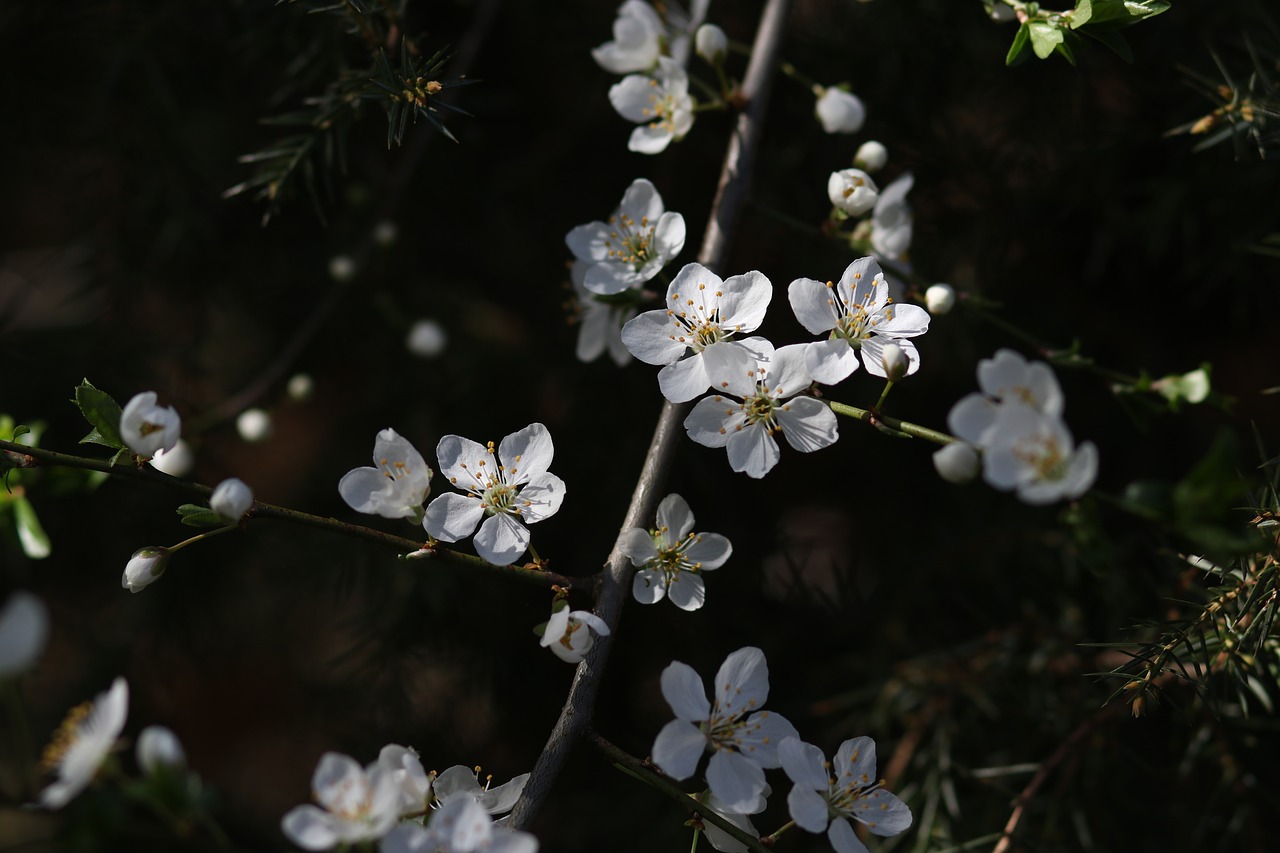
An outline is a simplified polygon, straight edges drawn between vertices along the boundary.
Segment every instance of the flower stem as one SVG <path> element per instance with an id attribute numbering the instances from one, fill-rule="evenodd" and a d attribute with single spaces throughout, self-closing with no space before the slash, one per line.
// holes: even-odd
<path id="1" fill-rule="evenodd" d="M 886 428 L 916 438 L 920 438 L 941 445 L 946 445 L 960 440 L 954 436 L 919 425 L 879 414 L 875 409 L 864 409 L 833 401 L 827 401 L 832 410 L 837 414 Z"/>
<path id="2" fill-rule="evenodd" d="M 788 822 L 771 834 L 762 838 L 760 842 L 771 847 L 783 833 L 795 827 L 796 825 L 794 820 Z"/>
<path id="3" fill-rule="evenodd" d="M 176 552 L 190 545 L 216 535 L 238 529 L 238 525 L 233 523 L 226 526 L 203 532 L 168 548 L 171 553 Z"/>
<path id="4" fill-rule="evenodd" d="M 886 399 L 891 389 L 895 383 L 891 381 L 887 381 L 881 395 L 875 407 L 874 406 L 875 411 L 880 411 L 883 407 Z"/>

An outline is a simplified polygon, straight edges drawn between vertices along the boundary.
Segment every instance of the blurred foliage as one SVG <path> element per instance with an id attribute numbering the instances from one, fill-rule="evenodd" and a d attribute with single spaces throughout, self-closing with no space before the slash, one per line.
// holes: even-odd
<path id="1" fill-rule="evenodd" d="M 778 79 L 748 209 L 723 274 L 761 269 L 778 289 L 762 334 L 780 342 L 805 339 L 779 297 L 794 277 L 835 278 L 852 258 L 847 246 L 822 237 L 826 180 L 868 138 L 890 149 L 884 181 L 913 172 L 913 272 L 999 306 L 998 317 L 1060 350 L 1075 341 L 1093 363 L 1059 366 L 1073 434 L 1100 447 L 1099 494 L 1072 506 L 1030 508 L 984 487 L 939 483 L 926 450 L 845 422 L 837 446 L 809 455 L 789 453 L 764 482 L 733 476 L 721 453 L 682 443 L 669 489 L 686 497 L 703 528 L 729 536 L 736 554 L 709 582 L 704 610 L 629 606 L 594 723 L 612 742 L 643 756 L 669 715 L 657 678 L 673 658 L 710 673 L 733 648 L 758 644 L 771 662 L 771 703 L 827 752 L 852 735 L 875 736 L 890 788 L 910 796 L 916 827 L 881 850 L 990 849 L 1021 802 L 1013 849 L 1269 849 L 1280 787 L 1275 718 L 1249 680 L 1274 701 L 1270 550 L 1250 553 L 1276 504 L 1242 439 L 1252 423 L 1272 447 L 1280 418 L 1275 372 L 1273 236 L 1280 232 L 1280 194 L 1272 161 L 1276 40 L 1264 3 L 1183 3 L 1127 32 L 1133 64 L 1096 49 L 1077 60 L 1004 67 L 1011 30 L 991 23 L 979 2 L 831 2 L 797 3 L 784 50 L 815 81 L 849 81 L 869 114 L 861 136 L 822 136 L 809 89 Z M 25 419 L 46 448 L 88 453 L 83 419 L 65 399 L 85 374 L 120 398 L 153 388 L 182 412 L 200 483 L 238 475 L 264 500 L 414 536 L 409 526 L 353 517 L 335 491 L 380 428 L 394 427 L 428 456 L 442 434 L 494 440 L 535 420 L 549 425 L 568 492 L 563 511 L 534 530 L 534 544 L 556 572 L 590 575 L 612 547 L 660 402 L 652 367 L 575 363 L 573 329 L 565 324 L 567 230 L 607 215 L 633 178 L 649 177 L 692 235 L 678 263 L 693 260 L 733 116 L 701 113 L 689 137 L 657 158 L 632 154 L 589 49 L 609 39 L 615 3 L 266 4 L 244 0 L 154 4 L 81 0 L 0 6 L 0 95 L 9 121 L 0 126 L 0 351 L 4 410 Z M 237 848 L 287 850 L 278 819 L 308 797 L 312 769 L 327 749 L 370 761 L 385 742 L 414 744 L 429 767 L 481 763 L 500 780 L 527 770 L 543 746 L 573 672 L 530 639 L 549 612 L 549 595 L 429 561 L 406 562 L 318 531 L 259 523 L 184 551 L 161 580 L 137 596 L 120 590 L 120 571 L 137 547 L 185 538 L 175 493 L 112 479 L 90 494 L 82 473 L 12 468 L 0 507 L 22 488 L 53 550 L 35 561 L 5 514 L 0 577 L 49 601 L 54 633 L 39 667 L 22 684 L 37 745 L 73 706 L 124 673 L 134 691 L 127 734 L 160 722 L 179 733 Z M 583 748 L 573 755 L 536 830 L 547 850 L 688 849 L 685 817 Z M 978 312 L 955 310 L 918 339 L 924 369 L 894 390 L 888 415 L 937 426 L 997 347 L 1035 348 Z M 60 849 L 199 849 L 203 840 L 136 835 L 133 806 L 91 795 L 57 816 L 19 810 L 31 783 L 0 771 L 0 839 Z M 485 79 L 449 97 L 469 113 L 455 145 L 421 121 L 395 149 L 365 99 L 383 55 L 401 85 L 448 44 L 450 76 Z M 243 152 L 300 151 L 304 156 L 263 157 L 254 168 L 295 164 L 266 230 L 256 209 L 222 191 L 245 180 Z M 403 337 L 424 316 L 448 329 L 448 349 L 432 361 L 409 355 Z M 748 43 L 762 2 L 711 3 L 710 19 Z M 1112 696 L 1114 672 L 1159 686 L 1140 719 Z M 248 404 L 271 411 L 273 437 L 247 444 L 232 423 Z M 1224 406 L 1196 404 L 1184 379 L 1208 362 Z M 838 397 L 866 405 L 881 389 L 856 375 Z M 790 832 L 778 849 L 827 850 L 826 839 Z M 1151 383 L 1137 394 L 1096 371 L 1100 365 Z M 327 271 L 336 254 L 352 258 L 355 277 L 336 282 Z M 1165 133 L 1216 114 L 1202 140 Z M 776 794 L 761 828 L 785 822 L 785 796 Z M 293 372 L 313 377 L 310 397 L 286 393 Z M 1218 571 L 1189 571 L 1182 554 L 1204 556 Z M 359 23 L 401 17 L 369 39 Z M 258 123 L 262 115 L 297 118 L 282 131 Z M 319 198 L 323 222 L 297 200 Z"/>

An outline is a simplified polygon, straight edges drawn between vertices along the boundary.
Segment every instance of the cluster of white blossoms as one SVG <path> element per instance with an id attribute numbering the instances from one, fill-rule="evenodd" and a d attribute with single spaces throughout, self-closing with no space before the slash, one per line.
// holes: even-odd
<path id="1" fill-rule="evenodd" d="M 709 701 L 701 679 L 692 668 L 678 661 L 670 664 L 660 676 L 662 694 L 677 717 L 662 728 L 652 747 L 653 763 L 677 780 L 692 778 L 704 753 L 712 753 L 704 774 L 709 789 L 704 804 L 742 829 L 759 837 L 747 816 L 762 811 L 771 792 L 763 771 L 781 767 L 794 784 L 787 799 L 791 817 L 799 827 L 814 833 L 826 832 L 837 853 L 863 853 L 866 849 L 856 837 L 847 817 L 865 823 L 872 833 L 883 836 L 895 835 L 911 825 L 910 809 L 875 779 L 875 743 L 865 736 L 847 741 L 838 749 L 833 767 L 826 762 L 820 749 L 800 740 L 794 726 L 782 716 L 762 709 L 769 692 L 767 663 L 760 649 L 748 646 L 729 654 L 714 678 L 715 699 Z M 719 851 L 739 851 L 746 848 L 726 833 L 707 829 L 708 841 Z"/>
<path id="2" fill-rule="evenodd" d="M 1047 504 L 1063 498 L 1075 499 L 1087 491 L 1096 477 L 1098 460 L 1096 447 L 1089 441 L 1076 447 L 1062 416 L 1064 400 L 1059 384 L 1047 363 L 1029 361 L 1011 349 L 1000 349 L 993 358 L 980 361 L 977 372 L 980 393 L 971 393 L 955 403 L 948 416 L 948 428 L 963 441 L 949 445 L 934 453 L 935 465 L 945 479 L 962 482 L 977 475 L 979 449 L 984 480 L 997 489 L 1015 491 L 1020 499 L 1030 504 Z"/>
<path id="3" fill-rule="evenodd" d="M 475 771 L 457 765 L 438 774 L 426 771 L 414 749 L 391 743 L 381 749 L 378 759 L 364 768 L 350 756 L 332 752 L 323 755 L 312 776 L 312 795 L 316 803 L 298 806 L 288 812 L 281 821 L 281 829 L 293 844 L 308 850 L 325 850 L 379 842 L 382 853 L 407 853 L 426 850 L 432 853 L 534 853 L 539 845 L 533 835 L 508 829 L 493 822 L 493 816 L 507 813 L 515 804 L 529 776 L 525 774 L 495 788 L 479 784 Z"/>

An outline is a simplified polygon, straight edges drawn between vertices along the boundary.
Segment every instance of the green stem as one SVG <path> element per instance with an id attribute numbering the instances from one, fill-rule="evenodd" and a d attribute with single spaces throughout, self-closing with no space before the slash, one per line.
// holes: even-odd
<path id="1" fill-rule="evenodd" d="M 796 69 L 794 65 L 788 61 L 783 61 L 778 64 L 779 70 L 786 76 L 809 89 L 817 94 L 817 90 L 825 88 L 812 78 Z"/>
<path id="2" fill-rule="evenodd" d="M 761 839 L 761 842 L 767 845 L 772 846 L 782 834 L 796 826 L 795 821 L 792 820 L 782 826 L 777 830 L 771 834 Z"/>
<path id="3" fill-rule="evenodd" d="M 176 552 L 187 546 L 216 535 L 239 529 L 237 524 L 231 524 L 226 526 L 201 533 L 168 548 L 171 553 Z"/>
<path id="4" fill-rule="evenodd" d="M 881 395 L 875 407 L 874 407 L 876 411 L 880 411 L 883 407 L 886 399 L 891 389 L 894 385 L 894 381 L 887 381 Z"/>
<path id="5" fill-rule="evenodd" d="M 941 445 L 946 445 L 960 440 L 954 436 L 919 425 L 879 414 L 875 409 L 864 409 L 833 401 L 826 401 L 834 413 L 876 425 L 881 425 L 911 437 L 920 438 Z"/>
<path id="6" fill-rule="evenodd" d="M 607 740 L 592 728 L 588 727 L 583 734 L 586 739 L 620 769 L 641 780 L 680 804 L 688 811 L 727 833 L 754 851 L 768 851 L 768 847 L 757 839 L 706 807 L 695 798 L 669 781 L 667 777 L 656 772 L 648 762 L 631 755 Z"/>
<path id="7" fill-rule="evenodd" d="M 260 518 L 272 518 L 323 530 L 368 542 L 405 554 L 427 552 L 423 555 L 462 565 L 494 572 L 546 587 L 554 585 L 573 587 L 576 579 L 554 573 L 517 566 L 495 566 L 476 556 L 440 547 L 433 541 L 407 538 L 360 525 L 344 522 L 258 501 L 241 523 Z M 176 478 L 147 467 L 139 468 L 127 465 L 113 465 L 107 460 L 80 457 L 0 440 L 0 452 L 7 452 L 9 464 L 29 468 L 47 465 L 99 471 L 122 479 L 145 482 L 177 490 L 206 499 L 213 493 L 210 487 Z"/>

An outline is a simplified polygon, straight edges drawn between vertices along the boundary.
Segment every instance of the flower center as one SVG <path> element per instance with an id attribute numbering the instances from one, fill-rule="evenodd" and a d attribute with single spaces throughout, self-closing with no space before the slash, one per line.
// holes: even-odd
<path id="1" fill-rule="evenodd" d="M 675 134 L 674 114 L 676 110 L 676 104 L 674 96 L 660 88 L 657 80 L 650 79 L 650 84 L 656 91 L 649 95 L 650 106 L 643 108 L 642 115 L 653 117 L 648 126 L 654 129 L 660 129 Z"/>
<path id="2" fill-rule="evenodd" d="M 691 561 L 686 557 L 685 551 L 702 538 L 694 532 L 689 533 L 674 545 L 666 546 L 664 534 L 668 531 L 664 527 L 661 531 L 653 531 L 653 538 L 658 551 L 655 568 L 663 572 L 669 583 L 682 571 L 695 573 L 700 573 L 702 565 L 700 561 Z"/>
<path id="3" fill-rule="evenodd" d="M 1016 457 L 1035 472 L 1037 481 L 1056 481 L 1064 478 L 1068 470 L 1068 458 L 1061 445 L 1053 437 L 1043 436 L 1035 436 L 1020 441 L 1014 451 Z"/>
<path id="4" fill-rule="evenodd" d="M 610 233 L 610 239 L 605 241 L 609 259 L 631 267 L 634 271 L 639 272 L 651 260 L 658 256 L 655 244 L 655 227 L 646 216 L 637 222 L 627 215 L 610 217 L 609 223 L 613 228 Z"/>
<path id="5" fill-rule="evenodd" d="M 496 462 L 494 444 L 491 440 L 487 445 L 488 457 L 480 459 L 477 465 L 477 470 L 471 470 L 465 462 L 460 465 L 471 476 L 473 483 L 465 486 L 470 493 L 480 499 L 484 511 L 487 516 L 502 514 L 520 515 L 524 506 L 530 506 L 530 501 L 519 499 L 519 486 L 507 482 L 507 477 L 517 473 L 516 467 L 508 468 Z M 515 461 L 521 458 L 518 454 Z M 451 482 L 457 482 L 455 477 Z"/>
<path id="6" fill-rule="evenodd" d="M 696 288 L 697 299 L 683 297 L 678 293 L 672 293 L 669 297 L 669 307 L 667 313 L 676 329 L 676 334 L 668 335 L 670 339 L 684 344 L 693 349 L 696 354 L 712 344 L 728 340 L 742 328 L 739 324 L 730 328 L 724 327 L 720 301 L 725 292 L 718 289 L 713 292 L 713 301 L 708 305 L 705 283 L 697 283 Z"/>
<path id="7" fill-rule="evenodd" d="M 892 319 L 892 308 L 879 305 L 875 300 L 875 287 L 868 290 L 858 302 L 846 301 L 839 289 L 832 282 L 828 281 L 829 296 L 828 301 L 836 318 L 836 326 L 832 331 L 830 337 L 844 339 L 855 348 L 860 348 L 862 342 L 868 339 L 880 321 Z M 850 294 L 851 298 L 857 292 L 857 279 L 861 278 L 860 272 L 855 274 Z M 891 303 L 893 299 L 888 299 L 885 303 Z"/>
<path id="8" fill-rule="evenodd" d="M 92 710 L 93 702 L 86 702 L 71 709 L 63 722 L 53 735 L 51 741 L 42 754 L 41 764 L 47 771 L 56 769 L 69 750 L 80 739 L 80 727 Z"/>

